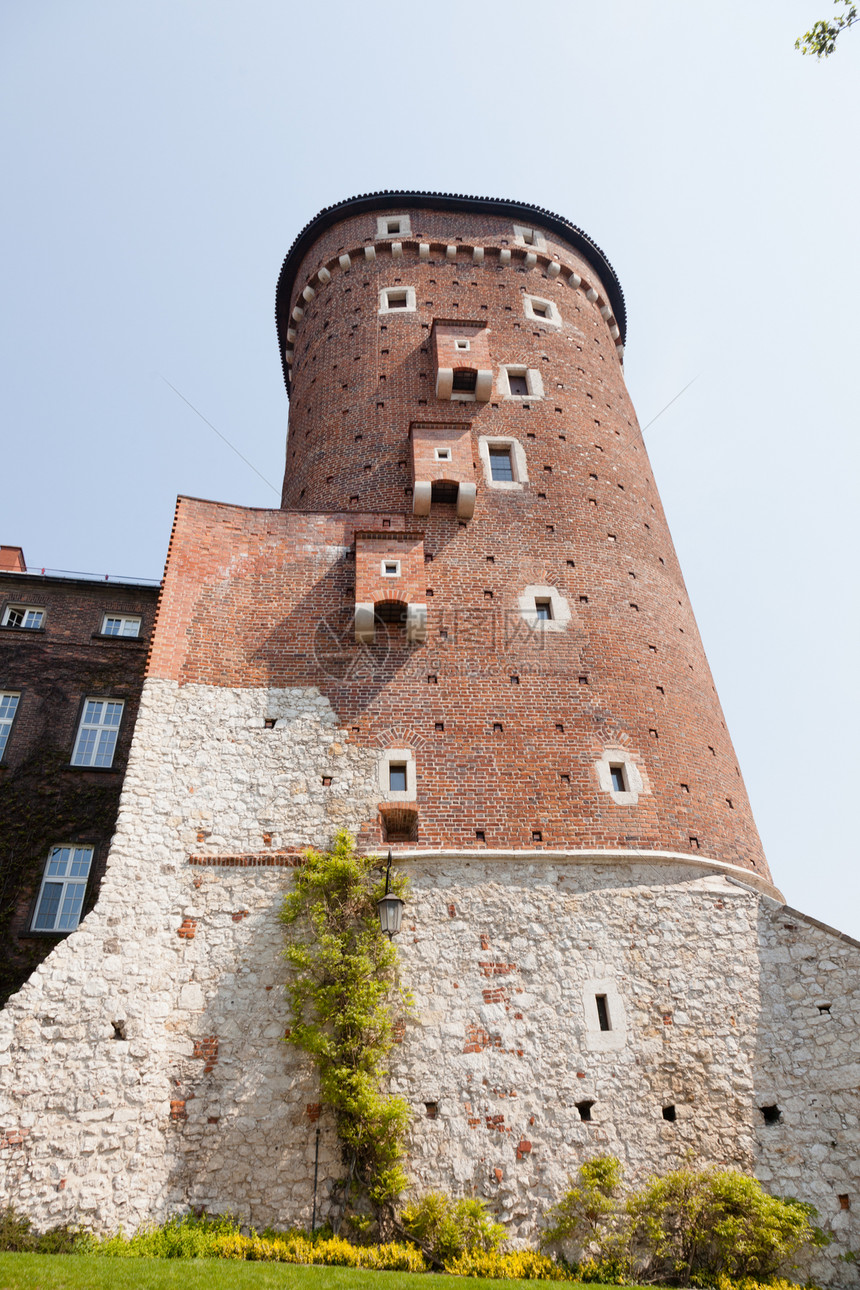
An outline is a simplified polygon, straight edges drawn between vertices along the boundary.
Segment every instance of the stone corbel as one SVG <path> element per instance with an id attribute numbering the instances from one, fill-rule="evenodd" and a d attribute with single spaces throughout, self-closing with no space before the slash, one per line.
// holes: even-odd
<path id="1" fill-rule="evenodd" d="M 355 602 L 355 641 L 361 643 L 373 643 L 375 637 L 374 614 L 374 602 Z"/>
<path id="2" fill-rule="evenodd" d="M 407 641 L 411 643 L 423 643 L 426 639 L 427 627 L 426 623 L 427 613 L 426 604 L 411 604 L 407 604 L 406 626 L 406 633 Z"/>
<path id="3" fill-rule="evenodd" d="M 462 519 L 471 519 L 474 513 L 476 500 L 476 485 L 472 482 L 461 482 L 458 489 L 457 506 L 457 516 Z"/>
<path id="4" fill-rule="evenodd" d="M 416 515 L 426 516 L 430 513 L 432 494 L 432 483 L 429 481 L 420 481 L 416 480 L 413 487 L 413 513 Z"/>

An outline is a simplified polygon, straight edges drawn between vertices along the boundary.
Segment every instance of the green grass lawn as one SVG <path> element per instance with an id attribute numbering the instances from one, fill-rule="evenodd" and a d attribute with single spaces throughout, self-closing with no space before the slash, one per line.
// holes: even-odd
<path id="1" fill-rule="evenodd" d="M 442 1275 L 371 1271 L 343 1268 L 206 1259 L 197 1260 L 142 1258 L 119 1258 L 83 1255 L 45 1255 L 0 1253 L 0 1290 L 174 1290 L 337 1290 L 463 1290 L 464 1278 Z M 515 1290 L 520 1287 L 536 1290 L 540 1283 L 508 1280 L 472 1279 L 475 1290 Z M 547 1288 L 569 1286 L 574 1283 L 547 1283 Z M 587 1290 L 605 1290 L 592 1284 Z"/>

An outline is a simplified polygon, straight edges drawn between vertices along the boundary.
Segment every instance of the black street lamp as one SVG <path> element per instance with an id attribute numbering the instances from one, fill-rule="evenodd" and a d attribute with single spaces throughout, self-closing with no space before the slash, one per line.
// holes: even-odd
<path id="1" fill-rule="evenodd" d="M 395 894 L 389 891 L 392 856 L 389 849 L 387 862 L 385 894 L 377 903 L 381 931 L 388 936 L 389 940 L 400 931 L 402 918 L 403 900 Z"/>

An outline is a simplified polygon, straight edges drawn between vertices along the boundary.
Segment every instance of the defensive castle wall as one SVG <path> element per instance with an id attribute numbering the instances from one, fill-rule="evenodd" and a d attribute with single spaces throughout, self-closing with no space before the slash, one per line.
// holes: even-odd
<path id="1" fill-rule="evenodd" d="M 694 1157 L 757 1171 L 771 1189 L 812 1199 L 840 1238 L 817 1268 L 828 1284 L 850 1284 L 835 1256 L 856 1242 L 853 1211 L 842 1210 L 839 1196 L 857 1196 L 856 1018 L 860 997 L 860 946 L 784 908 L 757 878 L 691 857 L 551 851 L 514 854 L 411 850 L 396 858 L 413 883 L 400 940 L 403 982 L 416 996 L 392 1060 L 392 1086 L 406 1094 L 415 1115 L 408 1166 L 417 1189 L 440 1187 L 488 1198 L 517 1239 L 532 1239 L 542 1210 L 581 1161 L 607 1151 L 620 1155 L 631 1179 Z M 145 685 L 111 858 L 97 906 L 0 1013 L 0 1104 L 2 1193 L 42 1225 L 80 1217 L 97 1228 L 132 1227 L 193 1205 L 232 1210 L 256 1225 L 309 1221 L 315 1129 L 321 1128 L 320 1193 L 323 1214 L 341 1161 L 309 1065 L 282 1039 L 287 1021 L 279 910 L 300 845 L 326 842 L 339 825 L 359 830 L 378 794 L 376 756 L 352 741 L 327 700 L 312 687 L 239 689 L 151 679 Z M 601 1031 L 596 996 L 606 998 L 612 1029 Z M 778 1107 L 777 1122 L 765 1123 L 762 1107 Z"/>

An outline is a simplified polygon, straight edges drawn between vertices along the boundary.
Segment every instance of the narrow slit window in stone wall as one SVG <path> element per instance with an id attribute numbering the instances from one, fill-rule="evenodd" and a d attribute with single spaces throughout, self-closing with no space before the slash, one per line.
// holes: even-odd
<path id="1" fill-rule="evenodd" d="M 611 1025 L 607 996 L 601 994 L 595 996 L 595 1000 L 600 1030 L 603 1031 L 611 1031 Z"/>

